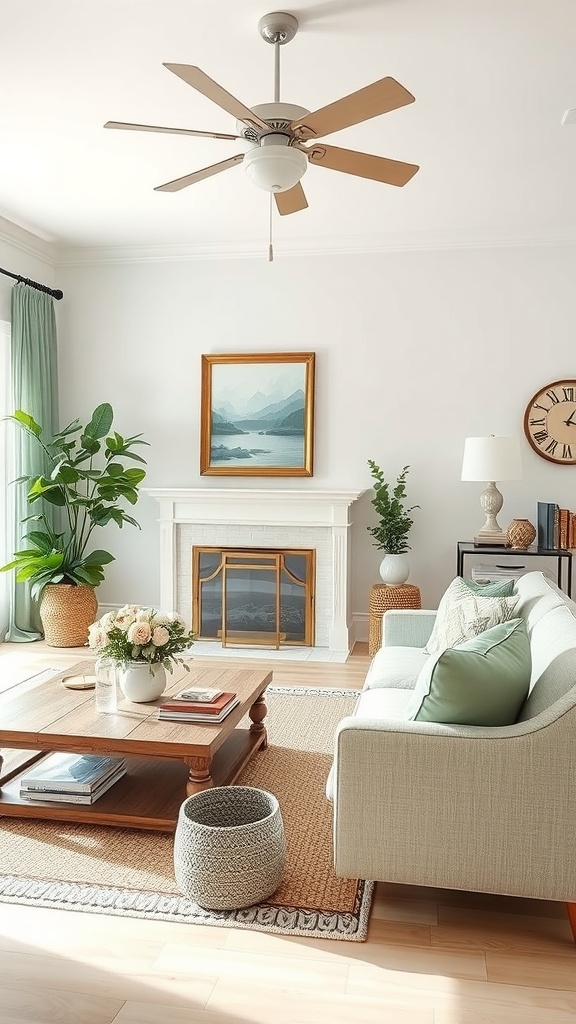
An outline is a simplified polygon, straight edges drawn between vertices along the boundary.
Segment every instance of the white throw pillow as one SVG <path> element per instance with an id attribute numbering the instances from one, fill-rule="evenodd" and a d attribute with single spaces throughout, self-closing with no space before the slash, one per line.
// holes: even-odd
<path id="1" fill-rule="evenodd" d="M 487 597 L 478 592 L 472 591 L 461 577 L 456 577 L 447 589 L 440 602 L 432 632 L 425 649 L 428 654 L 434 655 L 474 637 L 494 626 L 507 621 L 514 617 L 514 610 L 518 600 L 517 596 L 509 597 Z"/>

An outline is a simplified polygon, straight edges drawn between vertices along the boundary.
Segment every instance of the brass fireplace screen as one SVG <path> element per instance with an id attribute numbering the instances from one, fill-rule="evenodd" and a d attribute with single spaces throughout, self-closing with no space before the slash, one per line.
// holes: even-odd
<path id="1" fill-rule="evenodd" d="M 237 549 L 210 547 L 193 547 L 192 586 L 193 631 L 199 639 L 220 639 L 223 646 L 241 644 L 272 646 L 277 649 L 284 645 L 314 646 L 314 599 L 315 551 L 309 549 L 297 550 L 250 548 Z"/>

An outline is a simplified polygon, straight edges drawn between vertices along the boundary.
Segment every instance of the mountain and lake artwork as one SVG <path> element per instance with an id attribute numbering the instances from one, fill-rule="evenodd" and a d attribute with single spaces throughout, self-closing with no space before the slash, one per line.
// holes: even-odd
<path id="1" fill-rule="evenodd" d="M 277 473 L 283 475 L 309 475 L 311 415 L 313 380 L 309 354 L 289 354 L 277 358 L 268 356 L 220 357 L 202 357 L 211 361 L 209 433 L 209 472 L 253 475 Z M 216 362 L 225 358 L 228 362 Z"/>

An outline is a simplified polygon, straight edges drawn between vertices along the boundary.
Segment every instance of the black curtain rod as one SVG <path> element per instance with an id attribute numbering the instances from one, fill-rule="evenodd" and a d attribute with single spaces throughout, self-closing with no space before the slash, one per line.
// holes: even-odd
<path id="1" fill-rule="evenodd" d="M 10 272 L 0 267 L 0 273 L 12 278 L 18 282 L 26 284 L 40 291 L 48 294 L 58 300 L 63 299 L 63 292 L 59 289 L 53 289 L 24 277 Z"/>

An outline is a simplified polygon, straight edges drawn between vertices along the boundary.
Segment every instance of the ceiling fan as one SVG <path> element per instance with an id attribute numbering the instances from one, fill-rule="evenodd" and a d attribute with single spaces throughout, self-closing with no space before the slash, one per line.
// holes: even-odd
<path id="1" fill-rule="evenodd" d="M 275 46 L 274 102 L 247 107 L 197 67 L 184 64 L 164 63 L 166 68 L 236 118 L 237 134 L 232 134 L 108 121 L 105 128 L 175 134 L 229 140 L 241 139 L 249 143 L 249 150 L 156 187 L 155 191 L 174 192 L 242 163 L 253 183 L 274 195 L 278 212 L 284 216 L 306 208 L 308 204 L 300 181 L 310 164 L 398 186 L 404 186 L 419 169 L 417 165 L 315 142 L 320 138 L 413 102 L 415 97 L 392 77 L 385 77 L 312 113 L 305 108 L 279 101 L 280 46 L 292 40 L 298 28 L 298 21 L 292 14 L 278 12 L 264 15 L 257 24 L 262 39 Z"/>

